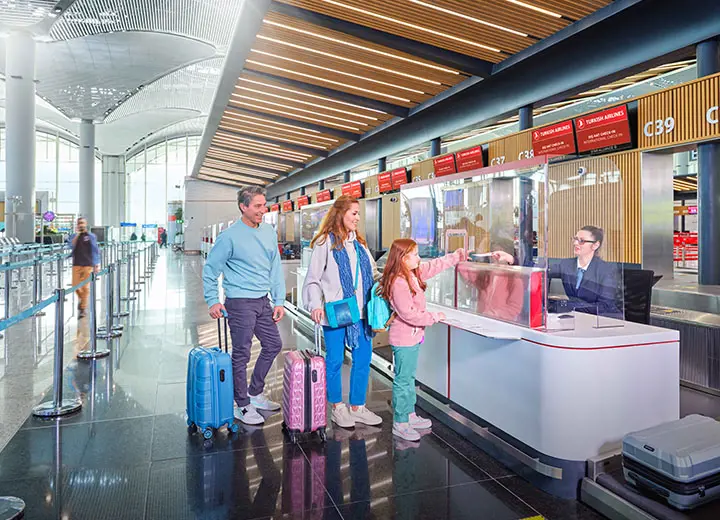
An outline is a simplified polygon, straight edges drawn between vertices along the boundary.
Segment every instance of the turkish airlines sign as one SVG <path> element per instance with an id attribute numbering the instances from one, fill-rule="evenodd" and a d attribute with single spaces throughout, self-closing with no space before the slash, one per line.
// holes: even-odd
<path id="1" fill-rule="evenodd" d="M 332 193 L 330 189 L 326 190 L 320 191 L 316 193 L 316 202 L 323 202 L 330 201 L 332 198 Z"/>
<path id="2" fill-rule="evenodd" d="M 449 154 L 433 159 L 434 171 L 436 177 L 453 174 L 457 172 L 454 154 Z"/>
<path id="3" fill-rule="evenodd" d="M 458 173 L 483 168 L 483 160 L 482 147 L 478 146 L 470 149 L 460 151 L 456 153 L 456 164 Z"/>
<path id="4" fill-rule="evenodd" d="M 575 126 L 577 134 L 578 150 L 582 152 L 631 143 L 631 138 L 627 107 L 624 105 L 575 119 Z"/>
<path id="5" fill-rule="evenodd" d="M 532 141 L 533 151 L 535 156 L 544 155 L 561 155 L 574 154 L 576 151 L 572 121 L 571 120 L 538 129 L 532 132 Z"/>

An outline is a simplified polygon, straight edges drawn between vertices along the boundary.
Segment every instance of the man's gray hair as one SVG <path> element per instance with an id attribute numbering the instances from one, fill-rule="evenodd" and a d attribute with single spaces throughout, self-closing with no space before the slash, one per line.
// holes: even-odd
<path id="1" fill-rule="evenodd" d="M 246 186 L 238 191 L 237 196 L 238 206 L 241 204 L 248 206 L 250 205 L 253 198 L 258 195 L 266 196 L 266 190 L 259 186 Z"/>

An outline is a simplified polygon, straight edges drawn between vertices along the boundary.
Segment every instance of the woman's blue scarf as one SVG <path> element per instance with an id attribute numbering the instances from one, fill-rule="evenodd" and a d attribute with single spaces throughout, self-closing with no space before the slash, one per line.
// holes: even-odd
<path id="1" fill-rule="evenodd" d="M 338 267 L 343 294 L 343 299 L 355 296 L 354 281 L 354 271 L 351 267 L 348 254 L 344 246 L 339 250 L 332 246 L 332 251 L 334 259 Z M 362 290 L 364 306 L 366 306 L 370 298 L 370 292 L 374 281 L 371 263 L 368 255 L 364 248 L 355 239 L 356 250 L 362 276 Z M 346 332 L 345 339 L 346 343 L 351 349 L 355 349 L 359 344 L 359 336 L 361 331 L 369 342 L 372 337 L 372 333 L 367 326 L 362 326 L 367 321 L 361 320 L 356 323 L 346 327 Z M 335 236 L 331 233 L 331 244 L 335 244 Z M 360 309 L 361 316 L 364 309 Z"/>

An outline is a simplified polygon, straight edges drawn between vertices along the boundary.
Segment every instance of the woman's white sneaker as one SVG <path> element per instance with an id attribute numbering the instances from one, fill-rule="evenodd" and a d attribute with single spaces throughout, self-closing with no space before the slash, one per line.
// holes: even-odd
<path id="1" fill-rule="evenodd" d="M 379 426 L 382 422 L 382 418 L 376 414 L 369 410 L 364 406 L 360 406 L 355 409 L 349 406 L 349 411 L 350 415 L 354 421 L 367 425 L 372 426 Z"/>
<path id="2" fill-rule="evenodd" d="M 417 429 L 430 429 L 432 426 L 432 420 L 418 416 L 416 413 L 410 413 L 409 416 L 409 423 L 412 428 Z"/>
<path id="3" fill-rule="evenodd" d="M 332 407 L 331 418 L 334 423 L 338 426 L 344 428 L 353 428 L 355 425 L 355 421 L 352 417 L 348 408 L 344 403 L 341 403 L 336 406 Z"/>
<path id="4" fill-rule="evenodd" d="M 393 425 L 392 433 L 396 436 L 408 441 L 418 441 L 421 439 L 421 435 L 411 427 L 409 423 L 399 423 L 395 422 Z"/>
<path id="5" fill-rule="evenodd" d="M 234 413 L 235 417 L 245 424 L 256 425 L 263 424 L 265 420 L 263 416 L 259 414 L 255 407 L 251 404 L 246 405 L 248 406 L 243 407 L 235 406 Z"/>

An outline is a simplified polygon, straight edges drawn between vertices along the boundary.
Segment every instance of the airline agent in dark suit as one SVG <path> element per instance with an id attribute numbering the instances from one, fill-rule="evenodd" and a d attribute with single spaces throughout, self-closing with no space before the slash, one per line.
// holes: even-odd
<path id="1" fill-rule="evenodd" d="M 585 226 L 572 237 L 575 258 L 564 259 L 549 268 L 549 278 L 561 278 L 568 300 L 566 309 L 606 316 L 616 315 L 620 314 L 617 301 L 618 289 L 618 273 L 616 268 L 599 257 L 598 252 L 604 240 L 604 231 L 596 226 Z"/>
<path id="2" fill-rule="evenodd" d="M 604 240 L 604 233 L 602 229 L 594 226 L 585 226 L 578 231 L 572 239 L 575 257 L 561 260 L 548 268 L 548 278 L 561 278 L 568 301 L 551 300 L 549 304 L 551 312 L 576 311 L 623 319 L 618 304 L 618 273 L 616 268 L 599 257 L 598 252 Z M 515 263 L 515 257 L 502 251 L 493 252 L 493 258 L 500 262 Z"/>

